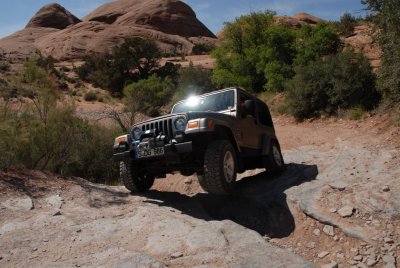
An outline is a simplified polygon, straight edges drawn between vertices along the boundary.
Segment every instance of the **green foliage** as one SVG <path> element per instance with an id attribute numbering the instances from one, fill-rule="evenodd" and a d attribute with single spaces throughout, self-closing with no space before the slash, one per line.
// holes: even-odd
<path id="1" fill-rule="evenodd" d="M 337 54 L 339 50 L 341 45 L 339 37 L 332 26 L 328 24 L 324 23 L 318 23 L 316 27 L 313 27 L 309 25 L 303 25 L 297 34 L 297 56 L 295 60 L 296 65 L 306 65 L 310 62 L 315 61 L 320 58 L 325 56 Z"/>
<path id="2" fill-rule="evenodd" d="M 80 78 L 86 81 L 93 83 L 95 86 L 110 90 L 114 95 L 121 96 L 125 85 L 144 79 L 148 78 L 153 74 L 157 74 L 160 76 L 174 76 L 178 70 L 169 65 L 160 69 L 159 62 L 161 56 L 161 52 L 154 41 L 135 37 L 126 39 L 124 43 L 114 48 L 111 54 L 94 54 L 85 58 L 85 63 L 80 67 L 78 67 L 76 71 Z"/>
<path id="3" fill-rule="evenodd" d="M 294 76 L 294 65 L 305 65 L 322 57 L 336 54 L 340 48 L 340 39 L 331 25 L 324 23 L 319 23 L 315 28 L 305 24 L 299 31 L 293 30 L 284 25 L 277 25 L 272 17 L 276 14 L 270 11 L 254 13 L 238 18 L 235 22 L 226 24 L 224 35 L 226 39 L 221 46 L 214 50 L 213 55 L 216 60 L 216 66 L 213 75 L 213 82 L 220 86 L 241 86 L 257 92 L 265 91 L 276 92 L 281 92 L 285 90 L 285 83 Z"/>
<path id="4" fill-rule="evenodd" d="M 188 68 L 180 70 L 178 81 L 178 89 L 175 94 L 175 98 L 181 99 L 189 95 L 195 95 L 213 91 L 216 87 L 214 85 L 212 81 L 212 72 L 211 70 L 195 67 L 191 63 Z"/>
<path id="5" fill-rule="evenodd" d="M 80 176 L 100 182 L 104 182 L 104 179 L 114 179 L 118 176 L 116 168 L 111 161 L 113 140 L 115 132 L 105 128 L 91 125 L 86 121 L 75 116 L 75 108 L 71 105 L 65 104 L 61 105 L 57 103 L 58 98 L 54 78 L 42 68 L 37 66 L 35 60 L 29 60 L 22 71 L 13 77 L 12 86 L 23 88 L 32 92 L 30 103 L 21 104 L 18 109 L 13 105 L 9 105 L 9 96 L 3 96 L 4 101 L 0 102 L 0 160 L 0 169 L 6 169 L 12 167 L 21 167 L 33 169 L 47 170 L 64 175 Z"/>
<path id="6" fill-rule="evenodd" d="M 295 45 L 294 47 L 295 37 L 293 32 L 283 27 L 274 26 L 265 30 L 264 35 L 265 40 L 260 52 L 257 67 L 260 71 L 263 70 L 264 76 L 267 82 L 264 86 L 264 90 L 275 92 L 284 90 L 284 82 L 292 77 L 294 73 L 292 68 L 293 60 L 296 54 Z"/>
<path id="7" fill-rule="evenodd" d="M 32 99 L 36 96 L 42 94 L 48 94 L 55 95 L 57 94 L 55 80 L 47 71 L 37 65 L 35 59 L 30 59 L 25 62 L 24 67 L 20 72 L 14 74 L 11 78 L 11 82 L 6 84 L 6 86 L 0 87 L 1 91 L 1 96 L 6 99 L 10 98 L 14 98 L 20 96 L 27 97 Z"/>
<path id="8" fill-rule="evenodd" d="M 90 92 L 85 93 L 84 98 L 85 101 L 90 102 L 97 101 L 98 97 L 97 98 L 97 93 L 93 91 L 88 91 Z"/>
<path id="9" fill-rule="evenodd" d="M 400 103 L 400 38 L 399 40 L 400 32 L 400 6 L 398 0 L 363 0 L 362 2 L 366 5 L 368 9 L 374 12 L 373 20 L 381 30 L 380 35 L 378 39 L 382 49 L 382 65 L 379 71 L 378 87 L 382 93 L 385 99 Z"/>
<path id="10" fill-rule="evenodd" d="M 364 110 L 359 107 L 355 107 L 357 108 L 353 108 L 349 110 L 348 109 L 347 117 L 352 120 L 359 120 L 363 118 L 364 114 Z"/>
<path id="11" fill-rule="evenodd" d="M 201 43 L 199 44 L 195 44 L 193 48 L 192 49 L 192 55 L 200 55 L 209 54 L 213 49 L 214 48 L 210 45 Z"/>
<path id="12" fill-rule="evenodd" d="M 357 19 L 349 13 L 344 13 L 341 17 L 339 22 L 336 23 L 336 27 L 338 32 L 341 36 L 345 36 L 345 37 L 349 36 L 354 33 L 354 28 L 357 24 Z"/>
<path id="13" fill-rule="evenodd" d="M 264 30 L 273 24 L 273 17 L 274 13 L 269 11 L 261 13 L 253 13 L 247 16 L 242 16 L 232 23 L 226 23 L 225 32 L 225 41 L 213 54 L 217 60 L 217 64 L 214 73 L 213 79 L 216 84 L 224 86 L 231 86 L 236 85 L 259 91 L 264 87 L 265 81 L 264 72 L 262 63 L 258 63 L 259 55 L 265 42 L 261 37 Z"/>
<path id="14" fill-rule="evenodd" d="M 0 117 L 0 148 L 2 152 L 0 156 L 0 169 L 6 169 L 12 167 L 21 167 L 33 169 L 47 170 L 64 175 L 80 176 L 98 182 L 115 179 L 118 175 L 116 168 L 111 161 L 113 140 L 115 132 L 103 127 L 91 125 L 86 121 L 75 116 L 73 108 L 68 106 L 60 107 L 52 106 L 46 117 L 42 118 L 35 107 L 29 107 L 21 113 L 13 110 L 3 105 L 1 109 L 2 113 Z"/>
<path id="15" fill-rule="evenodd" d="M 296 118 L 301 119 L 318 116 L 324 114 L 336 114 L 338 110 L 342 110 L 360 107 L 367 110 L 372 108 L 378 103 L 380 99 L 379 95 L 374 86 L 375 77 L 369 62 L 363 55 L 347 52 L 328 57 L 324 60 L 319 59 L 306 65 L 297 67 L 295 77 L 288 83 L 289 91 L 288 100 L 292 113 Z"/>
<path id="16" fill-rule="evenodd" d="M 41 68 L 49 72 L 55 71 L 55 63 L 57 62 L 52 56 L 44 57 L 40 52 L 38 56 L 35 60 L 36 65 Z"/>
<path id="17" fill-rule="evenodd" d="M 9 71 L 10 69 L 10 64 L 8 59 L 2 54 L 0 54 L 0 73 L 5 73 Z"/>
<path id="18" fill-rule="evenodd" d="M 125 87 L 124 92 L 125 97 L 126 95 L 126 106 L 127 110 L 133 114 L 140 112 L 150 116 L 158 116 L 160 108 L 172 97 L 173 91 L 175 87 L 171 79 L 167 77 L 163 78 L 153 75 L 147 79 L 138 81 L 129 85 Z"/>

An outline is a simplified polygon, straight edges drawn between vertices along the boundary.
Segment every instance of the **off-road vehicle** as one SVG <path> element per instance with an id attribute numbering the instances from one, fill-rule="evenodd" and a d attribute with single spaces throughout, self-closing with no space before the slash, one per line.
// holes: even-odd
<path id="1" fill-rule="evenodd" d="M 121 179 L 126 188 L 134 193 L 148 190 L 153 185 L 155 178 L 165 178 L 167 173 L 180 172 L 187 177 L 196 173 L 201 187 L 206 191 L 213 194 L 228 194 L 234 191 L 237 173 L 241 173 L 249 169 L 264 168 L 270 175 L 276 175 L 284 169 L 284 162 L 270 113 L 266 104 L 243 90 L 238 88 L 229 88 L 206 94 L 189 98 L 174 105 L 170 114 L 151 119 L 134 125 L 130 134 L 115 138 L 114 151 L 114 160 L 120 162 L 120 173 Z"/>

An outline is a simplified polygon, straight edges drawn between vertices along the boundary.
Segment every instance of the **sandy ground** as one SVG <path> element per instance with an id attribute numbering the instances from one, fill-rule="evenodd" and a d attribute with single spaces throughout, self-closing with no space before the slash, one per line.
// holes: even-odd
<path id="1" fill-rule="evenodd" d="M 269 179 L 262 169 L 249 171 L 239 176 L 238 191 L 233 197 L 215 197 L 202 193 L 195 176 L 186 178 L 178 174 L 170 175 L 166 179 L 157 181 L 152 190 L 143 195 L 131 195 L 122 187 L 113 187 L 91 184 L 79 178 L 64 179 L 45 173 L 30 171 L 12 171 L 0 174 L 0 267 L 178 267 L 341 267 L 397 267 L 400 263 L 400 131 L 390 125 L 389 116 L 375 116 L 362 121 L 325 119 L 296 123 L 289 117 L 278 117 L 275 121 L 287 168 L 281 176 Z"/>

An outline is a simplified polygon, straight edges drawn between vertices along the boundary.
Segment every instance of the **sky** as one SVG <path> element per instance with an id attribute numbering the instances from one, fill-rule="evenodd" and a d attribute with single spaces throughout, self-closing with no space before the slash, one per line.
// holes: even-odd
<path id="1" fill-rule="evenodd" d="M 327 20 L 339 20 L 341 16 L 347 11 L 357 17 L 365 15 L 364 7 L 361 3 L 361 0 L 203 0 L 183 0 L 192 7 L 200 21 L 202 21 L 212 32 L 216 33 L 222 29 L 224 22 L 232 21 L 237 17 L 253 12 L 262 11 L 268 9 L 276 11 L 278 15 L 293 15 L 300 12 L 305 12 Z M 111 0 L 56 0 L 49 1 L 43 0 L 14 0 L 12 1 L 0 1 L 0 38 L 7 36 L 19 30 L 23 29 L 31 17 L 43 6 L 49 3 L 56 2 L 62 5 L 73 14 L 79 18 L 83 17 L 102 4 Z"/>

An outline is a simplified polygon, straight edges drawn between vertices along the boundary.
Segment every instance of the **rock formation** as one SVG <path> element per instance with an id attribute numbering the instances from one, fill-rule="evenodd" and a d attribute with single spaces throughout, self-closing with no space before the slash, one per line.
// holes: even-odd
<path id="1" fill-rule="evenodd" d="M 276 22 L 286 24 L 294 28 L 299 28 L 303 25 L 306 24 L 311 25 L 315 25 L 319 22 L 325 21 L 323 19 L 313 16 L 307 13 L 299 13 L 292 16 L 276 16 L 275 19 Z"/>
<path id="2" fill-rule="evenodd" d="M 48 5 L 42 8 L 31 20 L 25 29 L 0 40 L 0 47 L 14 59 L 24 59 L 36 51 L 40 51 L 43 55 L 65 60 L 78 59 L 92 52 L 104 52 L 121 43 L 125 38 L 135 36 L 154 39 L 164 52 L 181 52 L 190 53 L 195 43 L 206 43 L 214 46 L 217 39 L 213 33 L 198 20 L 193 10 L 186 4 L 177 0 L 151 0 L 147 1 L 133 0 L 117 0 L 101 6 L 80 21 L 64 8 L 57 4 Z"/>
<path id="3" fill-rule="evenodd" d="M 145 1 L 139 0 L 120 0 L 108 3 L 100 7 L 84 18 L 85 21 L 93 21 L 102 22 L 108 24 L 114 24 L 123 26 L 140 25 L 144 27 L 162 32 L 168 34 L 177 35 L 185 37 L 193 37 L 202 36 L 212 38 L 216 36 L 198 20 L 193 10 L 186 4 L 180 1 L 174 0 L 163 1 L 157 0 L 149 0 Z"/>
<path id="4" fill-rule="evenodd" d="M 49 4 L 40 9 L 36 14 L 29 22 L 26 27 L 27 28 L 35 27 L 54 28 L 62 30 L 66 28 L 71 25 L 78 24 L 76 23 L 82 22 L 78 18 L 73 15 L 63 7 L 58 4 Z"/>
<path id="5" fill-rule="evenodd" d="M 370 60 L 372 68 L 376 69 L 381 66 L 381 55 L 382 51 L 378 43 L 374 41 L 374 25 L 369 25 L 362 25 L 354 27 L 354 32 L 351 36 L 341 39 L 347 48 L 353 50 L 358 53 L 361 52 L 366 56 L 366 58 Z"/>

